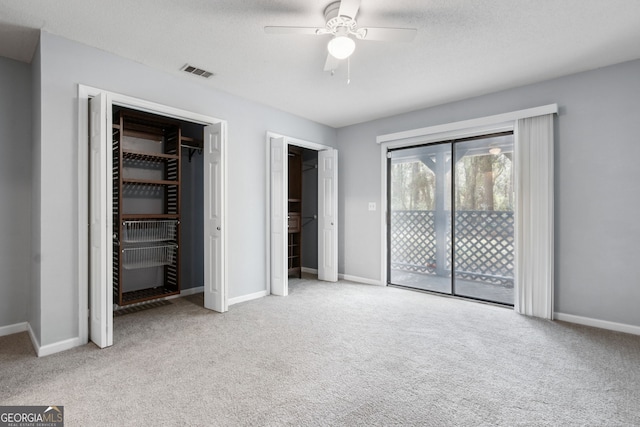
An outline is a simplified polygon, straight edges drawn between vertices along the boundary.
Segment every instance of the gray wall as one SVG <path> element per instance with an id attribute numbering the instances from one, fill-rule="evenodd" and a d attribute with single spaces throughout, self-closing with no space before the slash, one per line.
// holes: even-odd
<path id="1" fill-rule="evenodd" d="M 27 321 L 29 316 L 27 312 L 30 282 L 31 220 L 31 165 L 32 161 L 31 146 L 31 78 L 29 65 L 0 57 L 0 125 L 0 146 L 2 151 L 0 158 L 0 326 L 9 325 Z"/>
<path id="2" fill-rule="evenodd" d="M 335 145 L 336 131 L 331 128 L 203 86 L 194 76 L 180 76 L 159 72 L 132 61 L 47 33 L 42 33 L 40 46 L 42 127 L 40 193 L 41 248 L 35 256 L 40 258 L 40 296 L 43 303 L 41 307 L 41 344 L 45 345 L 78 336 L 78 285 L 87 279 L 78 277 L 78 263 L 87 261 L 78 257 L 78 222 L 77 207 L 78 199 L 77 164 L 78 128 L 77 93 L 79 83 L 227 120 L 228 124 L 228 272 L 230 298 L 266 290 L 266 196 L 265 192 L 266 164 L 265 133 L 270 131 L 331 146 Z"/>
<path id="3" fill-rule="evenodd" d="M 340 211 L 339 270 L 347 274 L 380 281 L 380 231 L 383 226 L 378 212 L 367 212 L 367 201 L 381 202 L 380 146 L 374 141 L 378 135 L 486 116 L 553 103 L 560 105 L 560 113 L 556 121 L 555 176 L 555 311 L 568 314 L 640 326 L 640 281 L 637 266 L 639 256 L 640 226 L 636 213 L 640 210 L 640 192 L 638 188 L 638 162 L 640 158 L 640 61 L 634 61 L 536 84 L 344 128 L 338 130 Z"/>

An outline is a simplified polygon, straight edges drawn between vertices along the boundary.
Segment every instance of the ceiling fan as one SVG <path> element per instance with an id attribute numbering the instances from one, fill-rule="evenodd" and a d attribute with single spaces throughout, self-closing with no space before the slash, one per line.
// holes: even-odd
<path id="1" fill-rule="evenodd" d="M 360 5 L 360 0 L 343 0 L 330 3 L 324 10 L 326 23 L 324 27 L 265 26 L 264 31 L 269 34 L 294 34 L 317 35 L 333 35 L 327 46 L 329 52 L 324 67 L 324 71 L 332 71 L 336 69 L 340 60 L 348 58 L 355 50 L 355 39 L 364 40 L 399 42 L 407 42 L 413 40 L 417 32 L 415 28 L 396 28 L 358 27 L 355 19 Z"/>

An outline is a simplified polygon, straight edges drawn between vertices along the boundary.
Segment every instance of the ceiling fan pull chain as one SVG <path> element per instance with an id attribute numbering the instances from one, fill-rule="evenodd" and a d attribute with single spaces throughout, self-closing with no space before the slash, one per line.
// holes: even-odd
<path id="1" fill-rule="evenodd" d="M 348 57 L 347 60 L 347 84 L 350 84 L 350 57 Z"/>

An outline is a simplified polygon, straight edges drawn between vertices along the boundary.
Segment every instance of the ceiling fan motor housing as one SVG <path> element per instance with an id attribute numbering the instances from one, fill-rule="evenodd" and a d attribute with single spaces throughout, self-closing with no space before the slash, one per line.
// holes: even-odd
<path id="1" fill-rule="evenodd" d="M 339 28 L 345 28 L 347 32 L 355 32 L 357 25 L 354 17 L 345 16 L 345 15 L 340 16 L 339 11 L 341 2 L 339 0 L 328 5 L 325 9 L 324 14 L 326 22 L 326 26 L 331 32 L 335 34 Z"/>

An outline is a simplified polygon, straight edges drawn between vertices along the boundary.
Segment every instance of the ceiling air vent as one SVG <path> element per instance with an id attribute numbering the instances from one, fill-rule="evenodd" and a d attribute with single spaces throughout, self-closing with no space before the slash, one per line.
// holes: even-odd
<path id="1" fill-rule="evenodd" d="M 215 75 L 214 74 L 214 73 L 198 68 L 188 64 L 186 64 L 181 70 L 194 75 L 199 76 L 206 78 L 208 78 Z"/>

